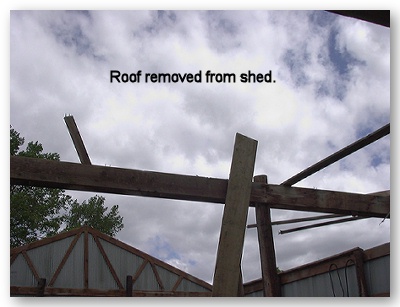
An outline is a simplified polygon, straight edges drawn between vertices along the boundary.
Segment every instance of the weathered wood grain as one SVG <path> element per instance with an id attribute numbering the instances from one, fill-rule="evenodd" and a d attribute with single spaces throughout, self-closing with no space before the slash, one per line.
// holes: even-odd
<path id="1" fill-rule="evenodd" d="M 85 191 L 175 199 L 224 204 L 229 180 L 223 179 L 165 173 L 92 165 L 85 165 L 77 163 L 55 161 L 17 156 L 10 156 L 10 184 L 16 184 Z M 287 187 L 279 185 L 253 182 L 250 200 L 250 206 L 254 206 L 254 203 L 267 203 L 272 208 L 316 212 L 377 217 L 385 218 L 390 210 L 390 196 L 386 193 L 376 195 L 352 193 L 293 187 Z"/>

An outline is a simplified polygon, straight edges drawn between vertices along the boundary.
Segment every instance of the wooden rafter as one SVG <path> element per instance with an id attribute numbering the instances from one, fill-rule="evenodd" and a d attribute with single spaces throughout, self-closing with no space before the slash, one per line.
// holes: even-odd
<path id="1" fill-rule="evenodd" d="M 91 165 L 15 156 L 10 156 L 10 184 L 38 186 L 74 190 L 154 197 L 215 203 L 225 203 L 228 180 L 222 179 L 164 173 Z M 345 214 L 375 217 L 386 217 L 390 210 L 390 196 L 362 194 L 282 186 L 282 185 L 265 184 L 253 182 L 250 200 L 250 206 L 254 206 L 254 203 L 268 203 L 272 208 L 302 211 L 310 211 L 340 214 Z"/>
<path id="2" fill-rule="evenodd" d="M 336 152 L 309 167 L 304 170 L 281 183 L 282 185 L 287 186 L 291 186 L 300 181 L 324 168 L 355 152 L 356 151 L 376 141 L 390 133 L 390 123 L 360 139 Z"/>
<path id="3" fill-rule="evenodd" d="M 65 116 L 64 119 L 77 152 L 80 160 L 82 164 L 86 164 L 91 165 L 91 162 L 88 154 L 77 126 L 73 116 Z"/>

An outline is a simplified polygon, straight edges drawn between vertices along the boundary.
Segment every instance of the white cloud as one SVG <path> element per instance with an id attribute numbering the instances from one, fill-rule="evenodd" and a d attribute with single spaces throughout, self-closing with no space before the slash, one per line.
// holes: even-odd
<path id="1" fill-rule="evenodd" d="M 228 178 L 235 132 L 259 140 L 255 174 L 267 174 L 270 183 L 278 184 L 312 164 L 390 121 L 390 31 L 385 28 L 323 12 L 301 11 L 94 11 L 88 12 L 12 11 L 11 18 L 10 122 L 28 140 L 37 140 L 43 144 L 45 151 L 60 153 L 62 160 L 78 162 L 77 156 L 62 118 L 66 112 L 74 116 L 93 163 L 155 171 Z M 177 256 L 168 260 L 211 282 L 214 268 L 223 206 L 146 198 L 106 195 L 108 205 L 118 204 L 125 226 L 117 238 L 149 253 L 157 247 L 156 237 L 160 237 Z M 389 240 L 390 220 L 378 227 L 369 220 L 340 227 L 330 227 L 285 235 L 276 235 L 277 260 L 280 268 L 288 268 L 360 245 L 365 246 L 381 244 Z M 390 140 L 386 138 L 304 180 L 298 185 L 327 189 L 368 193 L 390 188 Z M 167 84 L 145 83 L 110 83 L 110 70 L 132 73 L 193 73 L 211 71 L 217 73 L 267 73 L 271 70 L 276 83 L 244 84 L 237 79 L 235 83 L 175 83 Z M 260 277 L 256 231 L 247 229 L 243 264 L 245 281 Z M 303 214 L 278 210 L 273 214 L 276 219 L 291 218 Z M 249 223 L 255 223 L 252 209 L 249 214 Z M 342 64 L 347 63 L 347 70 L 339 71 Z M 352 239 L 344 240 L 349 232 L 353 233 Z"/>

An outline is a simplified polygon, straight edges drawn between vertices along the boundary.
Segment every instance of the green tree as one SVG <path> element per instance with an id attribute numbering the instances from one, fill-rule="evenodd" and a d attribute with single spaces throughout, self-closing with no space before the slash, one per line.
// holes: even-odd
<path id="1" fill-rule="evenodd" d="M 104 197 L 96 195 L 83 202 L 82 204 L 76 203 L 72 204 L 66 218 L 66 230 L 74 229 L 83 225 L 89 226 L 98 230 L 103 233 L 113 236 L 123 228 L 123 219 L 118 213 L 118 206 L 114 204 L 108 213 L 106 213 L 107 209 L 104 205 L 105 199 Z"/>
<path id="2" fill-rule="evenodd" d="M 60 189 L 47 188 L 15 185 L 10 185 L 10 246 L 14 247 L 29 243 L 61 232 L 65 223 L 71 227 L 70 219 L 74 215 L 70 212 L 75 212 L 80 205 L 77 201 Z M 41 144 L 37 142 L 29 142 L 25 150 L 19 150 L 26 140 L 16 131 L 10 126 L 10 155 L 14 155 L 37 158 L 40 158 L 59 161 L 59 154 L 55 153 L 43 153 L 43 148 Z M 118 214 L 118 207 L 114 206 L 109 214 L 102 216 L 96 214 L 96 223 L 89 224 L 90 226 L 111 235 L 114 235 L 123 228 L 122 219 Z M 104 206 L 104 197 L 99 203 L 99 199 L 96 195 L 92 201 L 84 202 L 82 206 L 85 207 L 89 203 L 98 203 Z M 91 220 L 93 212 L 89 210 L 82 213 L 83 215 L 88 214 L 86 220 Z M 74 224 L 76 228 L 85 224 Z M 115 226 L 112 222 L 116 222 Z"/>

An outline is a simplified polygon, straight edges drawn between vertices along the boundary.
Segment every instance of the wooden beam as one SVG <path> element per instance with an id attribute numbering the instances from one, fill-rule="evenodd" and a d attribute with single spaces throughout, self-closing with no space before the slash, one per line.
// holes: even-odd
<path id="1" fill-rule="evenodd" d="M 367 283 L 366 280 L 366 276 L 364 268 L 364 261 L 363 257 L 364 253 L 360 251 L 355 251 L 354 254 L 357 279 L 358 283 L 359 293 L 361 297 L 365 297 L 369 296 Z"/>
<path id="2" fill-rule="evenodd" d="M 358 216 L 375 217 L 386 217 L 390 210 L 390 196 L 384 196 L 372 194 L 364 194 L 341 192 L 306 188 L 288 187 L 282 185 L 264 184 L 254 182 L 253 185 L 252 195 L 251 199 L 255 202 L 268 203 L 271 208 L 292 210 L 303 211 L 332 213 L 337 214 Z"/>
<path id="3" fill-rule="evenodd" d="M 287 186 L 291 186 L 300 181 L 322 169 L 349 155 L 362 148 L 389 134 L 390 132 L 390 123 L 349 145 L 325 158 L 304 170 L 281 183 L 281 185 Z"/>
<path id="4" fill-rule="evenodd" d="M 293 228 L 279 231 L 279 234 L 285 234 L 298 231 L 314 228 L 331 225 L 336 224 L 353 221 L 358 220 L 365 219 L 368 217 L 349 217 L 347 218 L 346 218 L 330 221 L 325 222 L 321 223 L 317 223 L 309 225 Z"/>
<path id="5" fill-rule="evenodd" d="M 43 297 L 45 292 L 46 284 L 46 278 L 40 278 L 38 282 L 38 291 L 37 296 L 39 297 Z"/>
<path id="6" fill-rule="evenodd" d="M 387 27 L 390 27 L 390 10 L 328 10 L 328 13 L 329 12 L 344 16 L 358 19 L 372 23 Z"/>
<path id="7" fill-rule="evenodd" d="M 74 116 L 65 116 L 64 119 L 70 134 L 76 150 L 78 154 L 80 160 L 82 164 L 86 164 L 91 165 L 91 162 L 89 156 L 87 152 L 81 136 L 79 132 L 78 128 L 73 117 Z"/>
<path id="8" fill-rule="evenodd" d="M 276 259 L 274 245 L 271 221 L 271 216 L 270 207 L 267 205 L 256 203 L 255 206 L 255 210 L 257 225 L 258 236 L 260 255 L 263 286 L 263 293 L 265 297 L 281 297 L 281 290 L 279 277 L 277 273 Z M 267 176 L 261 175 L 254 178 L 254 182 L 260 182 L 267 183 Z"/>
<path id="9" fill-rule="evenodd" d="M 271 224 L 272 226 L 277 225 L 287 224 L 304 222 L 307 221 L 311 221 L 323 219 L 327 219 L 334 218 L 343 217 L 343 215 L 331 214 L 329 215 L 323 215 L 306 217 L 294 219 L 284 220 L 275 221 L 271 222 Z M 246 226 L 248 227 L 246 228 L 256 228 L 257 226 L 257 224 L 251 224 Z"/>
<path id="10" fill-rule="evenodd" d="M 240 280 L 240 269 L 248 211 L 250 200 L 252 182 L 257 146 L 257 142 L 240 134 L 236 134 L 235 142 L 229 178 L 223 215 L 214 276 L 212 297 L 233 297 L 238 295 L 238 287 Z"/>
<path id="11" fill-rule="evenodd" d="M 132 275 L 127 275 L 126 278 L 126 297 L 132 297 L 133 287 L 132 289 L 133 285 L 132 280 Z"/>
<path id="12" fill-rule="evenodd" d="M 77 163 L 63 162 L 18 156 L 10 156 L 10 183 L 18 185 L 38 186 L 70 190 L 89 191 L 93 192 L 143 196 L 205 202 L 224 204 L 227 191 L 228 180 L 222 179 L 164 173 L 91 165 L 85 165 Z M 355 215 L 385 218 L 390 210 L 390 195 L 361 194 L 282 186 L 264 183 L 252 182 L 250 202 L 253 207 L 255 202 L 267 204 L 272 208 L 316 212 L 321 212 L 348 215 Z"/>

